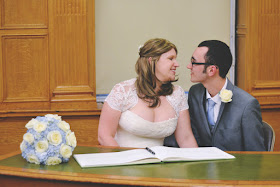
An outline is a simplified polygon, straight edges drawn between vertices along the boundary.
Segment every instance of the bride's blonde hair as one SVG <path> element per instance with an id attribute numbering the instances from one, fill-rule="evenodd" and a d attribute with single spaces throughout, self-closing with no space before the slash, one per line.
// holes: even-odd
<path id="1" fill-rule="evenodd" d="M 156 81 L 159 81 L 155 74 L 155 66 L 159 59 L 162 54 L 167 52 L 173 49 L 175 50 L 177 55 L 177 49 L 175 45 L 169 41 L 165 39 L 159 38 L 154 38 L 156 39 L 151 39 L 146 42 L 143 47 L 139 48 L 139 57 L 136 63 L 135 68 L 137 75 L 136 86 L 138 97 L 149 103 L 150 108 L 156 107 L 160 105 L 160 101 L 159 96 L 164 96 L 169 95 L 173 93 L 174 85 L 171 83 L 175 81 L 162 82 L 159 92 L 155 92 L 156 85 Z M 150 57 L 150 62 L 149 60 Z"/>

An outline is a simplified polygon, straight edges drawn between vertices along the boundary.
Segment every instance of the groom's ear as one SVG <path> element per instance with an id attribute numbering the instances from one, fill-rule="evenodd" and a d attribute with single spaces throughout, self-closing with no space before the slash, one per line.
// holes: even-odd
<path id="1" fill-rule="evenodd" d="M 219 75 L 219 68 L 217 66 L 213 65 L 212 65 L 208 67 L 208 71 L 207 71 L 209 76 L 213 76 L 217 74 Z"/>

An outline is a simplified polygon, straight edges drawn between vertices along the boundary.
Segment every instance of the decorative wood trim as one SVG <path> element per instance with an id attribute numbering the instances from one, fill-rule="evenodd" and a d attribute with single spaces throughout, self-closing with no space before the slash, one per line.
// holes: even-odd
<path id="1" fill-rule="evenodd" d="M 253 87 L 256 89 L 280 89 L 280 81 L 256 81 Z"/>
<path id="2" fill-rule="evenodd" d="M 12 29 L 8 30 L 0 29 L 0 35 L 5 36 L 10 36 L 14 35 L 19 36 L 39 36 L 48 35 L 48 29 L 35 29 L 25 28 L 27 29 L 20 28 L 22 29 Z"/>
<path id="3" fill-rule="evenodd" d="M 24 117 L 28 117 L 43 116 L 47 114 L 57 114 L 61 116 L 99 116 L 101 113 L 101 109 L 96 109 L 94 110 L 85 110 L 71 111 L 73 110 L 63 111 L 45 110 L 24 110 L 18 111 L 14 110 L 6 111 L 1 111 L 0 114 L 0 118 L 5 118 Z"/>
<path id="4" fill-rule="evenodd" d="M 248 28 L 244 27 L 241 27 L 237 26 L 236 34 L 239 36 L 243 35 L 247 35 L 248 32 Z"/>
<path id="5" fill-rule="evenodd" d="M 251 94 L 255 97 L 256 97 L 260 104 L 262 108 L 267 109 L 267 108 L 274 109 L 280 108 L 280 81 L 256 81 L 254 85 L 253 86 L 253 90 Z"/>
<path id="6" fill-rule="evenodd" d="M 58 101 L 81 100 L 85 100 L 94 101 L 97 99 L 94 97 L 94 93 L 93 89 L 88 86 L 59 86 L 52 92 L 53 96 L 51 100 L 53 102 Z"/>
<path id="7" fill-rule="evenodd" d="M 87 94 L 92 93 L 93 95 L 94 91 L 91 87 L 90 87 L 87 85 L 83 86 L 60 86 L 56 87 L 54 91 L 53 92 L 53 93 L 58 95 L 67 94 L 71 94 L 76 93 L 80 94 L 87 93 Z"/>
<path id="8" fill-rule="evenodd" d="M 24 97 L 17 97 L 15 98 L 4 98 L 2 102 L 4 103 L 8 103 L 23 102 L 28 102 L 43 101 L 49 101 L 49 99 L 45 97 L 36 97 L 28 98 L 28 99 Z"/>
<path id="9" fill-rule="evenodd" d="M 9 24 L 11 25 L 6 25 L 2 26 L 2 29 L 23 29 L 27 28 L 32 29 L 46 29 L 47 27 L 47 25 L 39 24 L 25 24 L 17 25 Z"/>
<path id="10" fill-rule="evenodd" d="M 254 94 L 253 93 L 254 98 L 255 96 L 256 98 L 262 106 L 263 105 L 280 105 L 280 96 L 279 94 L 275 96 L 260 95 Z"/>
<path id="11" fill-rule="evenodd" d="M 280 98 L 280 92 L 277 90 L 272 91 L 268 92 L 266 92 L 262 90 L 257 92 L 252 92 L 251 94 L 255 97 L 265 97 L 269 96 L 270 97 L 274 97 L 279 96 Z"/>

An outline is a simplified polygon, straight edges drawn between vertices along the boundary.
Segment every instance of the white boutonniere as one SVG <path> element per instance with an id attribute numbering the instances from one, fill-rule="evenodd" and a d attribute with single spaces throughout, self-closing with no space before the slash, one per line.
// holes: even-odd
<path id="1" fill-rule="evenodd" d="M 219 95 L 221 99 L 222 102 L 227 103 L 232 101 L 232 98 L 233 94 L 231 90 L 230 90 L 225 89 L 221 90 Z"/>

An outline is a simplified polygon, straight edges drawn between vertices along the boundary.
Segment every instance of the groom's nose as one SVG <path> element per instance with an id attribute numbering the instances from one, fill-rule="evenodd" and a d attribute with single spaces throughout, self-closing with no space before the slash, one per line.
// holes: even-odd
<path id="1" fill-rule="evenodd" d="M 187 65 L 187 69 L 192 69 L 192 65 L 190 61 Z"/>

